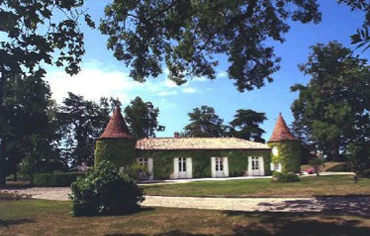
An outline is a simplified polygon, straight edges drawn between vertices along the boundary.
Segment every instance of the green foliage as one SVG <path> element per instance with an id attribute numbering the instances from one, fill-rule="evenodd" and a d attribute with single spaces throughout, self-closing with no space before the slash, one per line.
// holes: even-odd
<path id="1" fill-rule="evenodd" d="M 262 156 L 264 159 L 265 176 L 270 174 L 270 150 L 255 150 L 241 151 L 237 150 L 231 151 L 191 150 L 185 151 L 140 151 L 137 156 L 144 157 L 153 157 L 153 170 L 155 179 L 169 179 L 173 173 L 173 158 L 185 158 L 190 157 L 192 158 L 193 178 L 200 178 L 211 177 L 211 157 L 228 157 L 229 171 L 229 176 L 243 176 L 248 168 L 248 156 Z"/>
<path id="2" fill-rule="evenodd" d="M 30 176 L 30 181 L 32 185 L 39 187 L 70 187 L 72 182 L 76 181 L 77 177 L 86 175 L 86 173 L 78 172 L 58 172 L 54 173 L 42 173 L 34 174 Z"/>
<path id="3" fill-rule="evenodd" d="M 301 70 L 306 74 L 312 76 L 308 86 L 298 85 L 292 88 L 293 91 L 299 91 L 299 98 L 293 103 L 292 108 L 295 119 L 293 126 L 302 131 L 303 136 L 308 136 L 307 142 L 311 142 L 320 149 L 321 149 L 328 160 L 339 160 L 340 156 L 340 150 L 344 153 L 349 154 L 351 164 L 354 170 L 358 175 L 365 176 L 370 176 L 370 152 L 369 146 L 370 128 L 369 116 L 370 110 L 369 106 L 370 102 L 370 68 L 366 59 L 362 59 L 353 55 L 351 50 L 336 42 L 331 42 L 327 45 L 319 44 L 311 47 L 312 51 L 307 63 L 301 66 Z"/>
<path id="4" fill-rule="evenodd" d="M 297 182 L 301 181 L 299 177 L 294 173 L 290 173 L 274 172 L 272 182 L 281 183 Z"/>
<path id="5" fill-rule="evenodd" d="M 169 79 L 179 84 L 185 83 L 189 77 L 204 76 L 212 79 L 216 78 L 215 66 L 219 62 L 214 59 L 214 54 L 225 54 L 230 64 L 228 71 L 229 77 L 234 80 L 239 91 L 250 90 L 264 86 L 265 81 L 272 82 L 271 74 L 278 70 L 280 58 L 275 56 L 273 47 L 265 46 L 265 42 L 271 39 L 280 42 L 284 41 L 283 34 L 289 31 L 288 21 L 298 21 L 304 23 L 312 22 L 317 23 L 321 20 L 321 15 L 318 10 L 317 0 L 297 1 L 284 0 L 278 1 L 265 0 L 238 1 L 216 0 L 209 1 L 195 0 L 190 1 L 178 0 L 168 1 L 158 0 L 146 1 L 128 0 L 126 1 L 115 1 L 107 5 L 105 9 L 105 17 L 101 20 L 100 29 L 102 33 L 109 36 L 107 45 L 108 49 L 113 51 L 116 58 L 132 68 L 130 76 L 141 82 L 150 77 L 157 77 L 162 71 L 162 63 L 164 59 L 169 72 Z"/>
<path id="6" fill-rule="evenodd" d="M 111 97 L 110 99 L 101 96 L 99 103 L 84 99 L 84 97 L 69 92 L 67 97 L 62 101 L 62 106 L 60 106 L 57 117 L 60 124 L 60 130 L 68 151 L 63 153 L 69 163 L 75 166 L 84 161 L 88 163 L 88 165 L 92 165 L 94 156 L 93 153 L 95 141 L 103 132 L 110 119 L 110 113 L 115 107 L 120 105 L 119 101 Z"/>
<path id="7" fill-rule="evenodd" d="M 136 139 L 101 139 L 96 142 L 95 153 L 95 167 L 104 160 L 109 161 L 113 163 L 118 167 L 123 167 L 127 168 L 135 162 L 136 158 L 136 148 L 135 150 L 136 143 Z"/>
<path id="8" fill-rule="evenodd" d="M 282 166 L 282 172 L 286 173 L 290 172 L 294 172 L 296 173 L 300 171 L 300 164 L 301 166 L 300 157 L 300 145 L 298 141 L 290 141 L 286 140 L 288 141 L 274 142 L 270 142 L 267 144 L 271 147 L 277 146 L 278 150 L 278 155 L 276 156 L 272 155 L 271 162 L 274 163 L 280 163 Z"/>
<path id="9" fill-rule="evenodd" d="M 244 139 L 258 142 L 265 143 L 265 141 L 262 137 L 262 135 L 266 132 L 261 128 L 258 126 L 266 120 L 267 120 L 265 113 L 259 113 L 255 111 L 248 109 L 247 110 L 239 109 L 234 117 L 234 120 L 231 121 L 230 124 L 232 128 L 231 134 L 228 136 L 235 136 L 235 137 Z"/>
<path id="10" fill-rule="evenodd" d="M 150 172 L 149 174 L 147 166 L 142 165 L 139 163 L 134 163 L 124 169 L 123 173 L 124 173 L 130 178 L 134 180 L 147 180 L 150 176 Z M 140 172 L 141 174 L 141 175 L 139 174 Z"/>
<path id="11" fill-rule="evenodd" d="M 137 139 L 148 137 L 155 137 L 155 131 L 164 131 L 165 127 L 159 124 L 157 119 L 159 114 L 159 109 L 154 107 L 154 105 L 150 102 L 144 102 L 140 97 L 136 97 L 131 103 L 131 104 L 126 107 L 124 111 L 125 115 L 125 121 L 127 122 L 131 135 Z"/>
<path id="12" fill-rule="evenodd" d="M 58 163 L 63 165 L 58 158 L 59 157 L 56 142 L 60 138 L 57 132 L 57 122 L 54 120 L 56 111 L 55 105 L 51 98 L 51 94 L 49 86 L 40 78 L 36 77 L 26 77 L 18 75 L 6 80 L 5 85 L 2 108 L 3 108 L 0 118 L 4 123 L 0 125 L 0 177 L 2 168 L 6 175 L 18 172 L 18 166 L 24 159 L 33 160 L 33 166 L 27 171 L 33 173 L 46 165 L 53 163 Z"/>
<path id="13" fill-rule="evenodd" d="M 4 185 L 7 173 L 13 166 L 8 164 L 9 156 L 3 152 L 20 144 L 12 144 L 7 141 L 7 135 L 13 132 L 11 128 L 17 127 L 9 123 L 5 114 L 13 114 L 8 112 L 5 104 L 7 83 L 14 85 L 16 76 L 20 75 L 32 78 L 27 82 L 34 87 L 39 89 L 27 88 L 29 92 L 29 97 L 23 93 L 17 95 L 18 99 L 26 99 L 34 110 L 38 108 L 45 111 L 37 99 L 45 100 L 50 97 L 50 92 L 45 92 L 39 88 L 46 85 L 40 80 L 46 73 L 44 67 L 46 64 L 64 67 L 66 72 L 72 75 L 77 73 L 80 69 L 79 64 L 84 53 L 83 34 L 80 30 L 79 19 L 83 14 L 88 25 L 93 26 L 90 17 L 79 9 L 83 4 L 84 0 L 58 1 L 36 1 L 21 0 L 17 1 L 0 1 L 0 12 L 1 16 L 0 27 L 0 74 L 0 139 L 2 140 L 0 148 L 0 185 Z M 38 132 L 33 135 L 28 134 L 21 136 L 36 145 L 38 143 L 40 149 L 44 147 L 48 149 L 51 142 L 40 137 Z M 34 130 L 44 126 L 45 119 L 39 119 L 39 123 L 33 123 L 34 119 L 29 120 L 24 117 L 19 119 L 24 120 L 23 125 L 34 126 Z M 19 104 L 14 108 L 24 112 L 23 106 Z M 37 117 L 32 111 L 28 111 L 27 115 Z M 20 154 L 13 154 L 12 161 L 15 155 L 18 155 L 17 159 L 23 158 Z M 18 116 L 18 112 L 13 113 Z M 45 130 L 49 129 L 45 126 Z M 36 153 L 43 153 L 39 151 Z"/>
<path id="14" fill-rule="evenodd" d="M 314 158 L 309 161 L 309 165 L 311 165 L 313 167 L 315 171 L 317 176 L 319 176 L 319 174 L 321 170 L 321 166 L 323 165 L 324 161 L 320 158 Z"/>
<path id="15" fill-rule="evenodd" d="M 188 113 L 189 118 L 190 122 L 185 128 L 185 136 L 190 137 L 223 137 L 225 134 L 225 127 L 223 124 L 223 119 L 220 119 L 216 113 L 213 107 L 209 107 L 204 105 L 200 108 L 193 109 L 193 112 Z"/>
<path id="16" fill-rule="evenodd" d="M 369 22 L 370 8 L 370 4 L 368 1 L 358 0 L 338 0 L 339 5 L 340 4 L 344 4 L 348 5 L 351 9 L 352 11 L 356 10 L 363 11 L 365 14 L 364 21 L 363 25 L 361 29 L 357 29 L 356 33 L 351 36 L 351 44 L 357 44 L 356 48 L 363 48 L 363 51 L 369 50 L 370 44 L 369 26 L 370 20 Z"/>
<path id="17" fill-rule="evenodd" d="M 72 194 L 70 195 L 72 202 L 72 215 L 77 216 L 113 215 L 131 213 L 139 209 L 140 208 L 140 204 L 144 199 L 143 192 L 134 181 L 127 176 L 119 174 L 116 167 L 111 163 L 107 161 L 103 161 L 98 164 L 93 171 L 88 173 L 85 178 L 78 178 L 72 185 Z"/>
<path id="18" fill-rule="evenodd" d="M 324 164 L 324 161 L 320 158 L 314 158 L 309 161 L 309 165 L 314 166 L 312 167 L 319 166 L 320 166 Z"/>
<path id="19" fill-rule="evenodd" d="M 368 95 L 370 92 L 370 69 L 366 60 L 353 55 L 351 50 L 339 43 L 334 41 L 326 45 L 320 44 L 311 47 L 312 51 L 306 63 L 300 66 L 305 75 L 309 75 L 311 79 L 307 86 L 297 85 L 292 87 L 292 91 L 299 91 L 299 98 L 295 100 L 291 107 L 295 120 L 293 124 L 295 130 L 299 130 L 301 134 L 300 139 L 308 143 L 314 144 L 317 148 L 321 149 L 328 160 L 339 160 L 339 150 L 344 150 L 349 151 L 348 143 L 360 141 L 365 137 L 370 137 L 370 125 L 368 125 L 368 116 L 370 100 Z"/>

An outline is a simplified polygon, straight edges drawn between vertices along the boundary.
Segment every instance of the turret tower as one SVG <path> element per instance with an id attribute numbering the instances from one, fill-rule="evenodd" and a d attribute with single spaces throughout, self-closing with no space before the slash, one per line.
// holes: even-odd
<path id="1" fill-rule="evenodd" d="M 122 115 L 119 107 L 117 107 L 114 112 L 104 132 L 98 139 L 96 143 L 95 150 L 95 165 L 103 160 L 108 160 L 115 164 L 118 168 L 125 167 L 129 165 L 135 161 L 135 152 L 136 140 L 131 136 L 124 119 Z"/>
<path id="2" fill-rule="evenodd" d="M 290 131 L 283 118 L 280 112 L 274 128 L 273 133 L 270 139 L 267 144 L 272 148 L 271 170 L 275 171 L 286 172 L 300 172 L 300 146 L 299 142 L 293 135 Z"/>

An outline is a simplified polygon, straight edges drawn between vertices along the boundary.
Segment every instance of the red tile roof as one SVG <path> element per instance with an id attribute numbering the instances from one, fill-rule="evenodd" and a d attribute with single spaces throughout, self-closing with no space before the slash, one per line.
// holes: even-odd
<path id="1" fill-rule="evenodd" d="M 243 149 L 247 150 L 254 149 L 271 149 L 265 144 L 259 143 L 237 138 L 144 138 L 137 141 L 136 145 L 136 149 L 143 150 L 238 150 Z"/>
<path id="2" fill-rule="evenodd" d="M 104 132 L 103 133 L 99 138 L 100 139 L 119 138 L 132 138 L 126 124 L 124 119 L 121 113 L 121 111 L 119 107 L 117 107 L 112 116 Z"/>
<path id="3" fill-rule="evenodd" d="M 295 141 L 297 140 L 290 131 L 283 118 L 281 113 L 280 112 L 277 120 L 270 140 L 267 142 L 272 142 L 290 140 Z"/>

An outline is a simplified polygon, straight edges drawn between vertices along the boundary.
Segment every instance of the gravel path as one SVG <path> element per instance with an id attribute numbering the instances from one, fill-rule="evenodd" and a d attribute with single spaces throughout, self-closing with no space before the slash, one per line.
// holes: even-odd
<path id="1" fill-rule="evenodd" d="M 370 216 L 370 196 L 338 197 L 319 197 L 297 198 L 229 198 L 175 197 L 145 196 L 146 200 L 142 204 L 143 206 L 150 207 L 190 208 L 199 209 L 225 210 L 232 211 L 247 211 L 251 212 L 255 211 L 266 212 L 315 212 L 338 211 L 342 213 L 349 213 L 359 215 Z M 30 189 L 12 190 L 6 190 L 9 191 L 17 191 L 22 194 L 31 194 L 33 198 L 50 200 L 69 201 L 68 196 L 71 192 L 71 188 L 28 188 Z"/>

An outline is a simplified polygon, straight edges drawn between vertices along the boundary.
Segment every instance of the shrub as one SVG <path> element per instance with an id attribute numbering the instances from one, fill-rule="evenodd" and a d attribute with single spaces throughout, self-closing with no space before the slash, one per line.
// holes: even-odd
<path id="1" fill-rule="evenodd" d="M 87 174 L 85 178 L 79 177 L 72 185 L 72 193 L 70 197 L 72 201 L 72 215 L 77 216 L 112 215 L 129 213 L 134 212 L 140 208 L 140 204 L 144 199 L 142 190 L 138 186 L 135 181 L 124 174 L 119 174 L 115 165 L 108 161 L 102 161 L 95 167 L 93 171 Z"/>
<path id="2" fill-rule="evenodd" d="M 43 187 L 70 187 L 72 182 L 76 181 L 77 177 L 86 175 L 86 173 L 80 172 L 60 172 L 58 173 L 40 173 L 31 175 L 31 179 L 30 177 L 31 182 L 34 186 Z"/>
<path id="3" fill-rule="evenodd" d="M 299 175 L 298 177 L 295 173 L 288 173 L 274 172 L 273 175 L 273 182 L 283 183 L 292 182 L 296 182 L 300 181 Z"/>
<path id="4" fill-rule="evenodd" d="M 148 167 L 146 166 L 144 166 L 138 163 L 134 163 L 131 165 L 123 171 L 124 173 L 128 175 L 129 178 L 136 180 L 148 180 L 151 175 L 148 171 Z"/>

